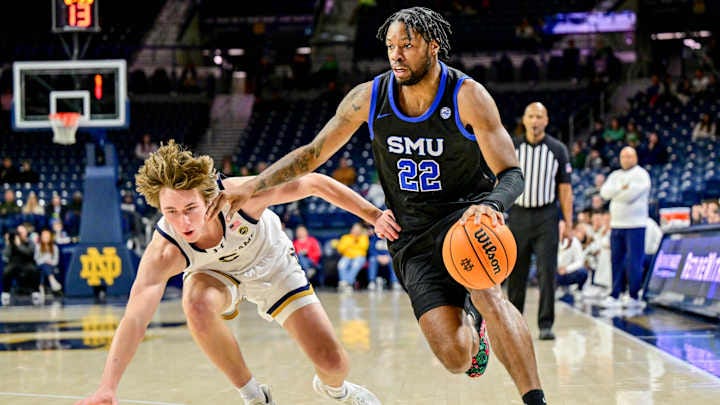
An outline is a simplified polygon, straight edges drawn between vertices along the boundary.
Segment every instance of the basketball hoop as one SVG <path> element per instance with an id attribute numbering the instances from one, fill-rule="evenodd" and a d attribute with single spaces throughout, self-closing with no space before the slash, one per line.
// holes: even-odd
<path id="1" fill-rule="evenodd" d="M 70 145 L 76 143 L 76 132 L 78 128 L 81 115 L 80 113 L 72 112 L 61 112 L 49 115 L 49 120 L 51 124 L 54 135 L 53 142 L 64 145 Z"/>

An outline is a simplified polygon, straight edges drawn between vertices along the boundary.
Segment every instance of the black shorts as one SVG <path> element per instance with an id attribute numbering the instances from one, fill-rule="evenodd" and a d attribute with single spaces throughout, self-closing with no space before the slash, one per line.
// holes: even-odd
<path id="1" fill-rule="evenodd" d="M 453 306 L 462 308 L 467 294 L 467 289 L 452 278 L 445 268 L 442 257 L 442 248 L 444 237 L 451 226 L 460 218 L 467 208 L 463 208 L 448 215 L 424 232 L 416 235 L 412 235 L 404 245 L 396 250 L 391 246 L 390 250 L 393 257 L 393 266 L 399 280 L 409 295 L 416 319 L 420 318 L 425 312 L 440 306 Z"/>

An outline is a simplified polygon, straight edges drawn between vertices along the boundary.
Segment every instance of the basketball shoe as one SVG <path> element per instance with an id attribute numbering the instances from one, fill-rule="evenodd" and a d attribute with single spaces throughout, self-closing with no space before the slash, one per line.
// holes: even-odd
<path id="1" fill-rule="evenodd" d="M 265 397 L 255 398 L 249 402 L 245 401 L 245 405 L 276 405 L 272 398 L 270 391 L 269 386 L 261 383 L 260 388 Z"/>
<path id="2" fill-rule="evenodd" d="M 341 403 L 352 405 L 381 405 L 380 400 L 370 391 L 363 387 L 346 381 L 344 382 L 345 394 L 340 397 L 334 397 L 328 390 L 326 385 L 325 385 L 316 374 L 313 378 L 313 388 L 316 393 Z"/>
<path id="3" fill-rule="evenodd" d="M 489 360 L 490 352 L 490 348 L 487 336 L 485 322 L 481 315 L 474 306 L 472 302 L 469 293 L 466 297 L 464 305 L 464 309 L 468 316 L 471 318 L 473 326 L 478 333 L 479 343 L 478 352 L 472 357 L 472 365 L 466 372 L 467 375 L 472 378 L 476 378 L 481 376 L 485 373 Z"/>

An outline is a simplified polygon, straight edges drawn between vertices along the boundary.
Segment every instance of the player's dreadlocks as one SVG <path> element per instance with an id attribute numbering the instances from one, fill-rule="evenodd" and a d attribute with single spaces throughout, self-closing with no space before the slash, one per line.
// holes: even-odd
<path id="1" fill-rule="evenodd" d="M 451 48 L 449 39 L 452 33 L 452 29 L 450 23 L 441 15 L 434 11 L 424 7 L 413 7 L 400 10 L 391 15 L 381 26 L 378 30 L 377 37 L 380 41 L 385 41 L 387 32 L 389 27 L 393 22 L 398 21 L 403 22 L 408 30 L 409 37 L 411 28 L 421 35 L 428 42 L 435 40 L 439 45 L 440 49 L 438 54 L 439 60 L 446 61 L 449 59 L 449 53 Z"/>

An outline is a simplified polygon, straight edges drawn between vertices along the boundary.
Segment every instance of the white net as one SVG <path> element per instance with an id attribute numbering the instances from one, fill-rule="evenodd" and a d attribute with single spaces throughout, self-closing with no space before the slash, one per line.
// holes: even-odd
<path id="1" fill-rule="evenodd" d="M 54 134 L 53 141 L 55 143 L 66 145 L 70 145 L 76 143 L 76 133 L 79 124 L 80 114 L 76 113 L 67 112 L 65 113 L 50 114 L 49 118 L 52 128 Z"/>

